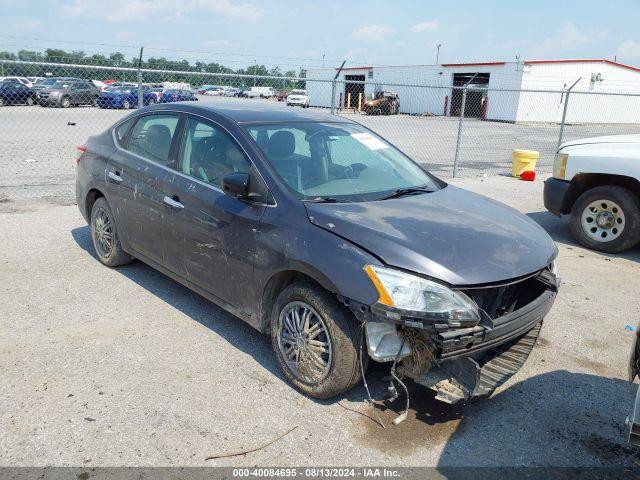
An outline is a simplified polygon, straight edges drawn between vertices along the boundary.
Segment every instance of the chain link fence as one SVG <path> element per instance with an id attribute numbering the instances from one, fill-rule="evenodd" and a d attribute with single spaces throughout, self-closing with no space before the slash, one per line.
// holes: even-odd
<path id="1" fill-rule="evenodd" d="M 214 106 L 220 101 L 287 103 L 287 95 L 293 90 L 307 90 L 309 109 L 327 111 L 362 124 L 384 137 L 440 178 L 509 174 L 513 149 L 539 150 L 538 172 L 550 173 L 555 153 L 560 142 L 591 136 L 637 133 L 640 122 L 640 95 L 564 90 L 491 89 L 469 84 L 445 86 L 393 83 L 383 84 L 348 79 L 340 80 L 286 76 L 247 75 L 176 70 L 135 69 L 110 66 L 0 60 L 0 77 L 4 77 L 0 93 L 0 201 L 43 198 L 66 203 L 74 201 L 76 146 L 84 143 L 87 137 L 103 131 L 134 108 L 152 103 L 196 100 L 202 105 Z M 118 91 L 116 102 L 113 91 Z"/>

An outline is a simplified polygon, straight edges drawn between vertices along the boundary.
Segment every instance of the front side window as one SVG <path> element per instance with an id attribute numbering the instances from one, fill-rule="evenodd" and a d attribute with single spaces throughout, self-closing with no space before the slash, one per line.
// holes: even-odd
<path id="1" fill-rule="evenodd" d="M 175 133 L 179 118 L 174 115 L 150 115 L 139 118 L 133 129 L 126 149 L 149 160 L 163 165 L 167 164 L 168 159 L 173 137 Z"/>
<path id="2" fill-rule="evenodd" d="M 179 163 L 179 170 L 183 173 L 221 188 L 223 177 L 229 173 L 250 173 L 251 164 L 228 133 L 220 127 L 201 121 L 189 117 L 186 122 L 180 150 Z"/>
<path id="3" fill-rule="evenodd" d="M 359 125 L 346 123 L 297 122 L 289 124 L 246 125 L 245 129 L 256 142 L 270 163 L 283 180 L 303 199 L 320 199 L 328 197 L 344 201 L 364 201 L 380 199 L 397 190 L 408 188 L 423 188 L 427 190 L 437 190 L 441 185 L 406 156 L 381 138 Z"/>

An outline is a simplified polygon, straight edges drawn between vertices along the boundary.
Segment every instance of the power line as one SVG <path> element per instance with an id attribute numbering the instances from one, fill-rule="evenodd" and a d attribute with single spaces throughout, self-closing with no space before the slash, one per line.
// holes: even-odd
<path id="1" fill-rule="evenodd" d="M 179 49 L 155 46 L 145 46 L 146 50 L 164 51 L 175 53 L 187 53 L 236 57 L 242 57 L 252 59 L 257 58 L 294 61 L 304 61 L 317 63 L 321 66 L 323 62 L 322 58 L 289 57 L 283 56 L 263 55 L 239 53 Z M 20 40 L 44 42 L 51 42 L 78 45 L 108 47 L 134 49 L 136 52 L 140 47 L 137 45 L 91 42 L 81 41 L 61 40 L 32 37 L 27 37 L 8 35 L 0 35 L 0 38 L 8 38 L 16 40 Z M 366 61 L 354 59 L 349 59 L 351 63 L 357 63 L 371 65 L 382 66 L 384 65 Z M 324 62 L 332 62 L 339 63 L 344 59 L 336 59 L 324 58 Z"/>

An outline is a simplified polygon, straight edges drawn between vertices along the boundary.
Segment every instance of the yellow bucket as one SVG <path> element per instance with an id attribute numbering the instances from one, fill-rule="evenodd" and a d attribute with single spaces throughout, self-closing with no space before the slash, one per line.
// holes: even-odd
<path id="1" fill-rule="evenodd" d="M 513 151 L 512 158 L 513 159 L 512 174 L 513 177 L 519 177 L 525 171 L 535 171 L 535 167 L 539 156 L 539 152 L 531 150 L 523 150 L 517 149 Z"/>

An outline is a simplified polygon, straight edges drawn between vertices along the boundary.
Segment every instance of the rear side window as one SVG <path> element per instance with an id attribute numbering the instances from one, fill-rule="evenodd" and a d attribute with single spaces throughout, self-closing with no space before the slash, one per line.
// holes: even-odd
<path id="1" fill-rule="evenodd" d="M 133 127 L 128 144 L 126 148 L 130 151 L 158 164 L 166 165 L 171 147 L 172 142 L 178 123 L 178 117 L 174 115 L 152 115 L 139 118 Z"/>
<path id="2" fill-rule="evenodd" d="M 114 131 L 116 139 L 118 145 L 124 148 L 125 147 L 126 139 L 127 134 L 135 119 L 133 117 L 115 128 Z"/>

